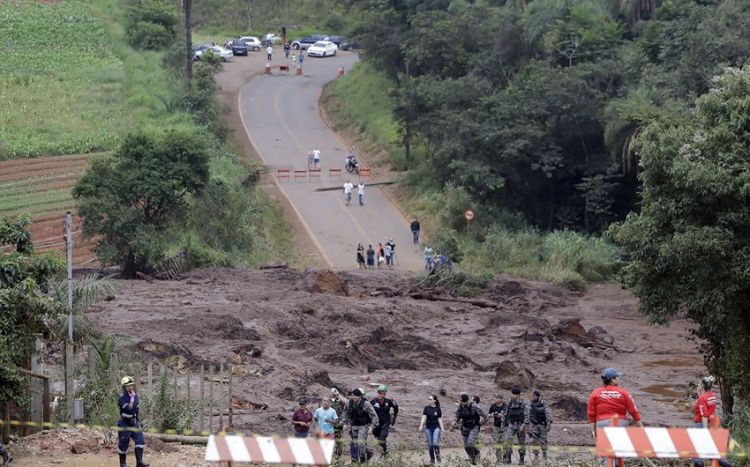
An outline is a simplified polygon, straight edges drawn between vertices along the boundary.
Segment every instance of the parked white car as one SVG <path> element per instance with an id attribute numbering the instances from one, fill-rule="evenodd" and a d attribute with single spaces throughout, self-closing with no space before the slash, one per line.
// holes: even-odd
<path id="1" fill-rule="evenodd" d="M 255 51 L 259 51 L 262 46 L 260 39 L 256 37 L 252 36 L 244 36 L 239 38 L 234 42 L 242 42 L 247 46 L 249 50 Z"/>
<path id="2" fill-rule="evenodd" d="M 227 61 L 233 57 L 233 52 L 223 47 L 217 46 L 212 46 L 203 50 L 195 51 L 194 55 L 196 59 L 200 59 L 204 53 L 210 51 L 215 55 L 220 56 L 223 61 Z"/>
<path id="3" fill-rule="evenodd" d="M 335 56 L 337 52 L 338 48 L 332 41 L 319 41 L 315 43 L 308 48 L 307 55 L 311 57 L 315 56 L 322 57 L 331 56 Z"/>

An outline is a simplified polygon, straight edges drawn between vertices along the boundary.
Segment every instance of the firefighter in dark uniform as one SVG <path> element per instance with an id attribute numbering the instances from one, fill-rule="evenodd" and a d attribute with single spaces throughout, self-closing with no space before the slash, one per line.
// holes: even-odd
<path id="1" fill-rule="evenodd" d="M 331 388 L 331 407 L 336 411 L 337 419 L 334 425 L 334 432 L 335 444 L 333 458 L 334 462 L 339 459 L 340 459 L 343 451 L 344 442 L 343 437 L 343 425 L 340 421 L 347 403 L 347 399 L 339 393 L 339 391 L 335 388 Z"/>
<path id="2" fill-rule="evenodd" d="M 355 462 L 366 463 L 372 456 L 372 451 L 367 444 L 367 438 L 369 429 L 379 427 L 379 422 L 377 414 L 371 404 L 364 397 L 363 391 L 356 387 L 352 392 L 352 396 L 346 405 L 341 418 L 344 425 L 349 425 L 352 442 L 354 446 Z"/>
<path id="3" fill-rule="evenodd" d="M 481 424 L 486 423 L 488 418 L 483 409 L 469 400 L 468 394 L 462 394 L 460 400 L 456 413 L 454 426 L 459 426 L 464 440 L 464 448 L 469 458 L 472 465 L 476 465 L 480 457 L 480 451 L 476 446 L 477 439 L 479 435 Z"/>
<path id="4" fill-rule="evenodd" d="M 504 437 L 504 463 L 511 463 L 512 449 L 512 439 L 516 435 L 519 445 L 519 465 L 523 465 L 525 457 L 525 435 L 529 428 L 530 420 L 529 405 L 521 397 L 521 388 L 517 386 L 512 388 L 512 399 L 508 402 L 504 420 L 505 418 L 506 427 Z"/>
<path id="5" fill-rule="evenodd" d="M 134 441 L 135 447 L 136 467 L 149 467 L 143 460 L 143 453 L 145 446 L 144 436 L 138 419 L 139 411 L 139 398 L 135 391 L 135 382 L 131 376 L 126 376 L 121 379 L 122 390 L 122 394 L 119 399 L 118 406 L 120 415 L 117 424 L 119 429 L 118 434 L 118 448 L 120 467 L 127 467 L 126 458 L 126 454 L 131 437 Z"/>
<path id="6" fill-rule="evenodd" d="M 532 445 L 532 451 L 534 455 L 534 462 L 538 461 L 539 449 L 537 446 L 541 446 L 542 456 L 546 463 L 548 446 L 547 435 L 551 427 L 553 420 L 547 404 L 542 398 L 539 391 L 535 389 L 530 406 L 530 429 L 529 433 L 531 437 Z"/>
<path id="7" fill-rule="evenodd" d="M 387 439 L 391 426 L 394 425 L 399 411 L 399 408 L 395 401 L 386 397 L 388 386 L 382 383 L 377 390 L 378 396 L 371 400 L 371 404 L 378 416 L 379 425 L 373 429 L 373 435 L 377 438 L 379 446 L 381 447 L 383 456 L 387 456 Z"/>

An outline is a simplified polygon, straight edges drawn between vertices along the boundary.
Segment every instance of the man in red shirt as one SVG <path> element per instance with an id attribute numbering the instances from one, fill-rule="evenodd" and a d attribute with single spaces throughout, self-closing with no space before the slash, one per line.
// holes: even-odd
<path id="1" fill-rule="evenodd" d="M 308 437 L 313 418 L 313 414 L 307 407 L 307 400 L 303 398 L 299 400 L 299 408 L 295 409 L 292 419 L 295 437 L 300 438 L 304 438 Z"/>
<path id="2" fill-rule="evenodd" d="M 694 408 L 695 413 L 694 424 L 694 428 L 709 428 L 711 418 L 715 416 L 716 409 L 718 404 L 718 400 L 712 389 L 714 383 L 714 379 L 711 375 L 701 378 L 701 384 L 699 388 L 699 397 L 696 402 Z M 694 467 L 704 467 L 704 460 L 697 458 L 693 460 Z M 730 467 L 733 465 L 724 459 L 719 459 L 719 465 L 722 467 Z"/>
<path id="3" fill-rule="evenodd" d="M 619 416 L 619 426 L 627 426 L 629 423 L 627 419 L 628 412 L 634 421 L 640 426 L 642 426 L 641 417 L 630 393 L 626 389 L 619 387 L 619 378 L 623 374 L 613 368 L 607 368 L 602 373 L 601 378 L 603 382 L 603 386 L 594 389 L 589 397 L 587 411 L 589 423 L 591 423 L 592 436 L 596 437 L 596 427 L 610 426 L 610 419 L 615 415 Z"/>

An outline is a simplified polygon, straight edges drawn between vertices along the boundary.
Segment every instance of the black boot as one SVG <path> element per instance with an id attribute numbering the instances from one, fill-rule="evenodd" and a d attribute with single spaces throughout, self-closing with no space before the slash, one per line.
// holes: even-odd
<path id="1" fill-rule="evenodd" d="M 519 465 L 524 465 L 524 460 L 525 456 L 524 454 L 520 454 L 519 457 Z"/>
<path id="2" fill-rule="evenodd" d="M 119 456 L 120 467 L 128 467 L 126 461 L 126 454 L 124 454 L 120 453 Z"/>
<path id="3" fill-rule="evenodd" d="M 136 460 L 137 462 L 136 467 L 149 467 L 149 464 L 144 463 L 143 460 L 143 448 L 135 448 L 135 454 Z"/>
<path id="4" fill-rule="evenodd" d="M 438 464 L 441 464 L 441 460 L 440 447 L 434 447 L 434 451 L 436 460 Z"/>

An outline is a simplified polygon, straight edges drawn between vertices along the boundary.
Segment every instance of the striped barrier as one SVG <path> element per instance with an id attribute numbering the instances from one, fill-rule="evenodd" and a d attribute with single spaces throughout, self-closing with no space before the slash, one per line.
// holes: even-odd
<path id="1" fill-rule="evenodd" d="M 313 169 L 309 169 L 309 177 L 312 178 L 316 177 L 319 178 L 321 177 L 321 169 L 317 168 Z"/>
<path id="2" fill-rule="evenodd" d="M 277 169 L 277 179 L 280 180 L 284 179 L 289 181 L 290 177 L 290 169 Z"/>
<path id="3" fill-rule="evenodd" d="M 729 431 L 724 429 L 685 428 L 636 427 L 606 427 L 597 429 L 596 455 L 605 457 L 614 456 L 620 458 L 646 457 L 651 458 L 694 458 L 717 459 L 726 456 L 729 439 Z"/>
<path id="4" fill-rule="evenodd" d="M 371 179 L 372 174 L 372 170 L 369 168 L 361 168 L 359 172 L 359 175 L 360 179 Z"/>
<path id="5" fill-rule="evenodd" d="M 306 179 L 308 174 L 307 169 L 295 169 L 294 172 L 294 178 L 295 180 L 302 179 Z"/>
<path id="6" fill-rule="evenodd" d="M 342 169 L 338 168 L 330 168 L 329 171 L 329 177 L 331 178 L 336 177 L 340 178 L 342 174 Z"/>
<path id="7" fill-rule="evenodd" d="M 234 435 L 216 436 L 212 435 L 209 438 L 206 450 L 205 460 L 209 462 L 238 462 L 260 464 L 289 464 L 312 465 L 331 465 L 335 441 L 331 439 L 317 438 L 298 438 L 248 437 Z"/>

